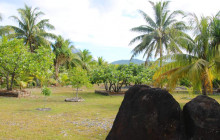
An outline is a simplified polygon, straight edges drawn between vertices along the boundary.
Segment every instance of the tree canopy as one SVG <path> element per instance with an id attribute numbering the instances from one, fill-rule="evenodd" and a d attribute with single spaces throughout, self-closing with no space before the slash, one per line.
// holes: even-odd
<path id="1" fill-rule="evenodd" d="M 152 7 L 154 14 L 154 18 L 151 18 L 148 14 L 141 10 L 139 10 L 139 12 L 143 17 L 147 24 L 132 28 L 131 31 L 140 33 L 141 34 L 130 41 L 130 45 L 136 42 L 140 41 L 140 42 L 132 51 L 132 55 L 131 59 L 135 56 L 142 52 L 143 52 L 146 57 L 146 61 L 148 61 L 152 56 L 154 52 L 154 57 L 157 57 L 159 53 L 160 59 L 166 51 L 167 54 L 174 53 L 182 53 L 182 52 L 181 48 L 184 47 L 180 45 L 185 37 L 189 37 L 184 32 L 187 28 L 187 27 L 183 21 L 177 21 L 176 16 L 180 15 L 184 15 L 184 13 L 183 12 L 179 10 L 171 12 L 172 11 L 168 10 L 169 1 L 163 1 L 165 2 L 160 1 L 155 3 L 151 1 L 149 1 L 152 6 Z M 162 59 L 160 62 L 160 68 L 162 65 Z"/>
<path id="2" fill-rule="evenodd" d="M 15 20 L 18 24 L 18 26 L 9 26 L 16 32 L 13 34 L 11 34 L 12 37 L 21 38 L 24 40 L 25 44 L 29 46 L 32 53 L 36 49 L 41 45 L 45 46 L 49 46 L 50 44 L 48 38 L 54 38 L 55 36 L 54 34 L 50 33 L 47 32 L 46 29 L 52 30 L 55 29 L 53 25 L 49 23 L 49 19 L 42 19 L 41 21 L 40 17 L 44 15 L 44 13 L 40 11 L 39 12 L 39 8 L 33 8 L 29 6 L 25 5 L 25 7 L 17 10 L 19 15 L 19 17 L 15 16 L 11 16 L 11 18 Z"/>
<path id="3" fill-rule="evenodd" d="M 212 82 L 214 75 L 219 74 L 219 68 L 220 61 L 219 50 L 219 46 L 216 47 L 216 42 L 220 40 L 216 38 L 212 35 L 212 30 L 213 26 L 213 22 L 217 19 L 211 19 L 208 17 L 201 17 L 200 19 L 194 14 L 190 14 L 190 21 L 194 30 L 195 38 L 189 40 L 185 45 L 187 46 L 187 50 L 189 54 L 182 54 L 168 55 L 162 58 L 165 60 L 172 60 L 156 73 L 155 77 L 157 77 L 157 82 L 167 77 L 169 79 L 167 87 L 173 89 L 176 85 L 178 80 L 186 76 L 192 82 L 194 90 L 202 90 L 202 92 L 205 96 L 208 92 L 212 93 Z"/>

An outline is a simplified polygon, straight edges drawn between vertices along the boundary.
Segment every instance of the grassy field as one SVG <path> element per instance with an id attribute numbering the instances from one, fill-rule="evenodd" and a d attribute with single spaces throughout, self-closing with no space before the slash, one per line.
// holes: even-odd
<path id="1" fill-rule="evenodd" d="M 25 98 L 14 98 L 0 97 L 0 139 L 4 139 L 9 140 L 18 139 L 22 140 L 29 139 L 33 140 L 46 139 L 52 139 L 50 140 L 58 139 L 91 140 L 104 139 L 108 133 L 110 129 L 117 112 L 122 100 L 123 100 L 123 96 L 105 96 L 94 94 L 94 89 L 83 91 L 80 92 L 80 96 L 86 100 L 84 102 L 72 103 L 63 102 L 65 98 L 74 97 L 73 92 L 71 88 L 53 88 L 52 90 L 53 94 L 46 100 L 40 93 L 40 89 L 32 89 L 32 96 Z M 190 100 L 186 94 L 172 94 L 182 106 Z M 49 111 L 41 111 L 35 109 L 37 108 L 43 108 L 44 106 L 53 109 Z M 212 96 L 219 102 L 220 102 L 220 96 Z"/>

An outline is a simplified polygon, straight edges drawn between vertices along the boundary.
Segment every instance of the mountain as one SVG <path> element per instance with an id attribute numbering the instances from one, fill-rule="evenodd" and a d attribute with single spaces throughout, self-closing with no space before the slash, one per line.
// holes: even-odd
<path id="1" fill-rule="evenodd" d="M 129 60 L 120 60 L 112 62 L 111 64 L 130 64 L 128 63 L 141 64 L 145 62 L 145 61 L 137 59 L 132 59 L 131 61 Z"/>

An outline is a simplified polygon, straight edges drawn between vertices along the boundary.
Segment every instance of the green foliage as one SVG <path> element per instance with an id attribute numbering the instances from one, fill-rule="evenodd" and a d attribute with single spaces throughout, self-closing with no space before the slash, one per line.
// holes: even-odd
<path id="1" fill-rule="evenodd" d="M 51 78 L 48 80 L 48 84 L 51 85 L 57 85 L 57 81 L 53 78 Z"/>
<path id="2" fill-rule="evenodd" d="M 69 84 L 69 80 L 68 73 L 61 73 L 59 77 L 60 77 L 59 80 L 60 78 L 60 83 L 62 86 L 67 85 Z"/>
<path id="3" fill-rule="evenodd" d="M 104 57 L 98 57 L 97 64 L 97 66 L 101 66 L 108 65 L 108 63 L 102 58 Z"/>
<path id="4" fill-rule="evenodd" d="M 56 37 L 52 34 L 47 32 L 45 29 L 54 29 L 54 26 L 49 23 L 49 19 L 42 19 L 41 21 L 40 17 L 44 15 L 44 13 L 38 10 L 40 9 L 38 8 L 31 9 L 33 8 L 26 5 L 25 6 L 23 9 L 21 8 L 17 10 L 20 17 L 14 16 L 10 16 L 18 23 L 18 27 L 16 26 L 9 26 L 16 32 L 13 34 L 11 34 L 11 37 L 21 38 L 24 39 L 25 44 L 28 45 L 29 45 L 31 52 L 35 52 L 33 51 L 39 47 L 37 46 L 48 46 L 49 49 L 50 42 L 46 39 L 48 38 L 52 38 Z"/>
<path id="5" fill-rule="evenodd" d="M 35 50 L 35 53 L 32 53 L 29 60 L 29 66 L 30 74 L 34 75 L 36 77 L 41 80 L 41 85 L 47 84 L 45 83 L 49 78 L 53 73 L 52 74 L 53 68 L 53 60 L 55 56 L 54 55 L 51 51 L 51 50 L 42 46 L 39 47 L 39 48 Z"/>
<path id="6" fill-rule="evenodd" d="M 153 79 L 152 81 L 152 79 L 155 72 L 155 71 L 151 69 L 144 68 L 140 70 L 137 74 L 137 75 L 134 76 L 134 83 L 137 84 L 145 84 L 149 85 L 152 84 Z"/>
<path id="7" fill-rule="evenodd" d="M 192 83 L 186 78 L 183 78 L 179 80 L 181 86 L 191 87 Z"/>
<path id="8" fill-rule="evenodd" d="M 213 86 L 213 88 L 220 88 L 220 79 L 216 79 L 218 78 L 214 79 L 212 82 Z"/>
<path id="9" fill-rule="evenodd" d="M 144 65 L 140 65 L 132 64 L 132 63 L 128 65 L 110 65 L 106 66 L 98 67 L 91 72 L 91 79 L 92 83 L 101 84 L 99 83 L 104 83 L 105 87 L 106 90 L 109 91 L 117 92 L 121 91 L 122 86 L 125 85 L 130 85 L 131 83 L 138 84 L 150 84 L 152 83 L 152 79 L 154 72 L 155 71 L 145 68 L 145 66 Z"/>
<path id="10" fill-rule="evenodd" d="M 27 71 L 29 67 L 29 62 L 30 54 L 27 49 L 23 44 L 23 40 L 15 39 L 9 40 L 5 37 L 4 36 L 1 40 L 0 47 L 0 71 L 2 75 L 2 76 L 6 78 L 7 85 L 7 89 L 10 90 L 12 90 L 14 81 L 16 77 L 16 76 L 20 76 L 26 74 L 28 74 L 24 72 Z M 9 82 L 10 81 L 12 82 Z"/>
<path id="11" fill-rule="evenodd" d="M 86 50 L 86 49 L 82 51 L 80 49 L 79 52 L 76 53 L 76 54 L 78 57 L 80 61 L 78 62 L 81 67 L 86 70 L 87 70 L 88 73 L 92 68 L 94 65 L 95 67 L 96 62 L 94 61 L 92 55 L 90 54 L 92 53 L 88 51 L 90 50 Z"/>
<path id="12" fill-rule="evenodd" d="M 0 71 L 1 75 L 6 78 L 7 88 L 8 90 L 12 90 L 15 79 L 18 81 L 23 81 L 28 83 L 33 82 L 33 78 L 31 79 L 27 77 L 36 77 L 41 80 L 41 85 L 45 84 L 46 80 L 51 76 L 52 72 L 53 59 L 53 55 L 49 49 L 43 47 L 39 47 L 39 48 L 35 50 L 35 54 L 28 51 L 27 47 L 23 45 L 23 40 L 19 39 L 13 39 L 9 40 L 5 37 L 3 37 L 0 44 Z M 18 82 L 19 86 L 21 84 Z"/>
<path id="13" fill-rule="evenodd" d="M 52 92 L 51 93 L 51 89 L 47 87 L 43 87 L 42 91 L 40 92 L 45 96 L 50 96 Z"/>
<path id="14" fill-rule="evenodd" d="M 58 36 L 56 39 L 56 41 L 53 45 L 52 43 L 53 52 L 55 55 L 54 62 L 55 74 L 55 78 L 58 82 L 60 67 L 60 66 L 67 63 L 68 62 L 76 63 L 80 61 L 79 58 L 71 51 L 75 50 L 75 47 L 72 45 L 71 44 L 70 40 L 65 40 L 62 36 Z"/>
<path id="15" fill-rule="evenodd" d="M 169 1 L 160 1 L 155 3 L 151 1 L 149 1 L 152 6 L 155 18 L 151 18 L 148 14 L 140 10 L 139 11 L 140 13 L 143 17 L 147 24 L 132 28 L 131 31 L 137 32 L 141 34 L 130 41 L 130 44 L 134 44 L 132 43 L 141 41 L 140 42 L 132 51 L 132 55 L 131 59 L 135 56 L 143 52 L 144 56 L 142 57 L 147 57 L 146 61 L 147 61 L 152 57 L 155 52 L 154 57 L 160 56 L 160 59 L 163 55 L 165 49 L 168 54 L 171 53 L 182 53 L 181 49 L 180 48 L 181 44 L 185 39 L 188 35 L 183 32 L 183 31 L 187 29 L 185 23 L 181 21 L 178 21 L 174 18 L 178 15 L 183 15 L 183 12 L 178 10 L 179 11 L 174 11 L 172 12 L 168 9 Z M 162 66 L 162 61 L 160 61 L 160 66 Z"/>
<path id="16" fill-rule="evenodd" d="M 68 76 L 69 74 L 70 85 L 71 83 L 72 87 L 77 88 L 77 89 L 82 87 L 83 86 L 89 87 L 91 86 L 88 75 L 87 76 L 87 71 L 81 68 L 77 67 L 74 68 L 70 70 L 69 71 Z"/>
<path id="17" fill-rule="evenodd" d="M 220 68 L 220 53 L 215 53 L 220 51 L 219 47 L 213 46 L 213 41 L 216 43 L 217 38 L 213 39 L 211 27 L 212 20 L 208 17 L 203 17 L 202 16 L 200 20 L 195 14 L 190 14 L 190 22 L 194 30 L 195 35 L 194 39 L 189 38 L 185 45 L 189 54 L 177 54 L 164 56 L 162 59 L 169 62 L 160 69 L 159 69 L 155 75 L 156 83 L 158 83 L 165 78 L 168 78 L 168 87 L 171 91 L 176 85 L 178 80 L 184 78 L 184 77 L 190 80 L 194 91 L 201 91 L 205 96 L 208 92 L 212 94 L 212 81 L 214 76 L 218 75 Z"/>

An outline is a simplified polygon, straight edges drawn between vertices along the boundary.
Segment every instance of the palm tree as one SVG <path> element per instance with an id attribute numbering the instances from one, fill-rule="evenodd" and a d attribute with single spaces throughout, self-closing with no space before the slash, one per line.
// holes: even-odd
<path id="1" fill-rule="evenodd" d="M 212 85 L 213 75 L 217 73 L 220 69 L 220 56 L 216 54 L 213 50 L 215 49 L 210 42 L 212 41 L 211 27 L 212 27 L 210 23 L 211 22 L 209 17 L 202 17 L 200 21 L 195 14 L 191 14 L 190 16 L 192 17 L 190 21 L 191 21 L 193 29 L 194 29 L 195 39 L 189 39 L 187 44 L 186 45 L 188 48 L 188 53 L 190 54 L 182 54 L 168 55 L 163 57 L 163 60 L 172 60 L 167 64 L 155 74 L 156 79 L 156 83 L 160 83 L 161 79 L 168 78 L 168 83 L 167 87 L 172 90 L 176 85 L 178 80 L 184 77 L 187 77 L 192 82 L 194 90 L 201 90 L 202 88 L 202 94 L 207 96 L 207 92 L 212 92 Z"/>
<path id="2" fill-rule="evenodd" d="M 216 55 L 220 55 L 219 51 L 220 53 L 220 11 L 216 14 L 217 15 L 213 17 L 212 20 L 210 28 L 211 31 L 210 31 L 212 39 L 212 45 L 210 46 L 214 47 L 213 51 L 214 50 Z"/>
<path id="3" fill-rule="evenodd" d="M 49 23 L 49 19 L 44 19 L 40 20 L 40 17 L 44 15 L 44 13 L 38 10 L 40 9 L 38 8 L 31 9 L 33 8 L 26 5 L 25 5 L 24 9 L 19 9 L 17 10 L 20 16 L 21 17 L 14 16 L 10 16 L 18 23 L 18 27 L 14 26 L 9 26 L 16 32 L 11 36 L 24 39 L 25 44 L 28 45 L 29 45 L 31 53 L 32 52 L 40 45 L 50 45 L 50 42 L 46 39 L 48 38 L 52 38 L 56 37 L 51 33 L 49 33 L 45 30 L 48 29 L 54 29 L 54 26 Z"/>
<path id="4" fill-rule="evenodd" d="M 61 65 L 67 62 L 69 62 L 74 58 L 75 60 L 74 56 L 73 52 L 72 52 L 75 48 L 68 39 L 66 41 L 62 36 L 58 36 L 56 39 L 56 42 L 53 44 L 52 45 L 53 51 L 55 55 L 54 63 L 55 73 L 55 79 L 58 80 L 59 76 L 59 69 Z"/>
<path id="5" fill-rule="evenodd" d="M 142 34 L 130 41 L 130 45 L 134 43 L 135 42 L 140 41 L 140 42 L 132 51 L 133 55 L 132 55 L 131 59 L 135 56 L 142 52 L 144 52 L 144 57 L 146 54 L 146 62 L 153 55 L 151 54 L 155 52 L 155 57 L 157 57 L 159 53 L 160 59 L 165 51 L 169 54 L 172 53 L 182 53 L 181 49 L 181 45 L 178 37 L 183 37 L 187 36 L 183 31 L 187 28 L 184 23 L 185 22 L 178 21 L 174 18 L 178 15 L 183 15 L 183 11 L 176 11 L 170 12 L 168 9 L 169 1 L 162 2 L 157 2 L 155 3 L 151 1 L 149 1 L 153 8 L 154 15 L 155 15 L 154 19 L 152 19 L 149 15 L 144 12 L 140 10 L 139 11 L 139 12 L 143 17 L 148 25 L 142 25 L 131 29 L 131 31 L 137 32 Z M 160 62 L 160 68 L 162 65 L 162 59 Z"/>
<path id="6" fill-rule="evenodd" d="M 7 26 L 0 26 L 0 36 L 2 36 L 8 34 L 12 31 L 11 28 L 10 28 Z M 0 20 L 1 22 L 3 18 L 2 17 L 0 13 Z"/>
<path id="7" fill-rule="evenodd" d="M 107 62 L 102 58 L 104 57 L 98 57 L 97 64 L 99 66 L 107 65 Z"/>
<path id="8" fill-rule="evenodd" d="M 81 67 L 86 70 L 87 70 L 88 73 L 91 69 L 91 68 L 95 63 L 95 61 L 94 61 L 92 56 L 90 52 L 89 51 L 85 49 L 86 50 L 81 51 L 80 49 L 78 53 L 77 51 L 78 58 L 79 57 L 81 62 L 80 63 Z"/>

